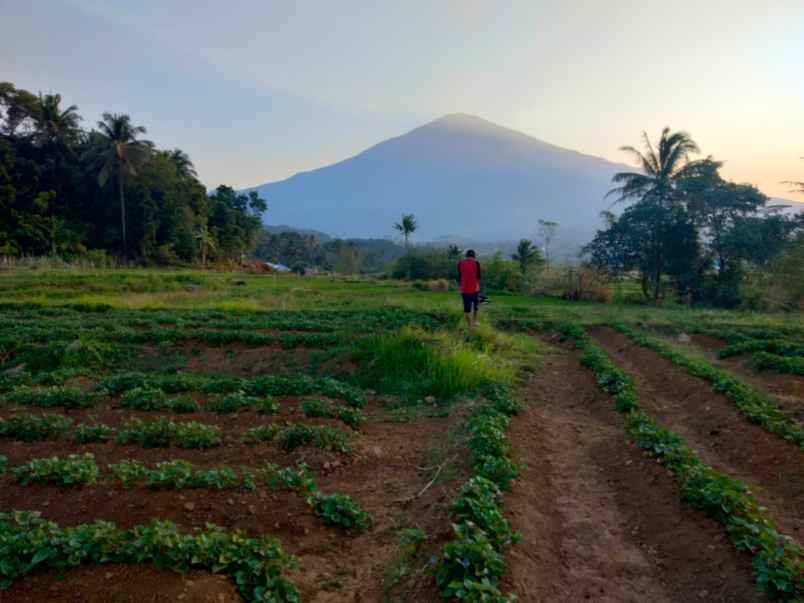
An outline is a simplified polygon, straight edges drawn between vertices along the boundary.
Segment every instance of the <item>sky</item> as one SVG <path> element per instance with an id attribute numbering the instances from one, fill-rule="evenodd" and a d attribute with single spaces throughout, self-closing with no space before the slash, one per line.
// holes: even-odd
<path id="1" fill-rule="evenodd" d="M 0 78 L 32 91 L 59 92 L 67 104 L 77 104 L 89 127 L 106 111 L 129 113 L 161 148 L 180 147 L 190 154 L 205 185 L 254 186 L 344 159 L 376 143 L 449 113 L 471 113 L 557 145 L 617 161 L 627 161 L 619 146 L 639 143 L 642 130 L 657 138 L 663 126 L 690 132 L 705 154 L 725 162 L 725 177 L 758 185 L 766 194 L 803 201 L 783 180 L 804 180 L 804 2 L 800 0 L 685 0 L 667 1 L 583 0 L 408 0 L 397 2 L 227 0 L 223 2 L 181 0 L 0 0 Z"/>

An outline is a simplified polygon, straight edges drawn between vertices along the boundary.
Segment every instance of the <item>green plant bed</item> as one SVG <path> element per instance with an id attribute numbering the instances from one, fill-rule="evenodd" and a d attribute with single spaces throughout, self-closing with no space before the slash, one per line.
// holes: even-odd
<path id="1" fill-rule="evenodd" d="M 4 420 L 0 420 L 0 437 L 12 438 L 20 441 L 29 442 L 44 440 L 55 440 L 63 437 L 72 425 L 72 421 L 62 415 L 51 413 L 45 413 L 38 415 L 30 413 L 21 413 Z"/>
<path id="2" fill-rule="evenodd" d="M 582 352 L 581 363 L 593 372 L 600 387 L 614 399 L 616 408 L 626 414 L 625 428 L 634 443 L 671 472 L 679 484 L 682 498 L 694 507 L 723 524 L 735 547 L 752 555 L 754 572 L 757 588 L 774 598 L 790 602 L 800 602 L 804 596 L 804 549 L 791 538 L 780 533 L 765 509 L 756 500 L 745 483 L 717 471 L 702 462 L 678 435 L 661 427 L 640 408 L 632 379 L 611 361 L 605 351 L 593 343 L 584 330 L 572 323 L 563 323 L 557 329 Z"/>
<path id="3" fill-rule="evenodd" d="M 741 380 L 729 372 L 719 368 L 700 358 L 690 357 L 662 340 L 648 335 L 622 323 L 611 321 L 610 326 L 620 332 L 639 345 L 646 347 L 660 354 L 692 375 L 710 383 L 713 391 L 725 395 L 748 420 L 759 425 L 767 431 L 804 448 L 804 429 L 787 415 L 766 395 Z"/>
<path id="4" fill-rule="evenodd" d="M 146 448 L 163 447 L 174 445 L 180 448 L 191 449 L 201 449 L 219 446 L 223 440 L 220 428 L 213 425 L 209 425 L 193 421 L 175 423 L 165 418 L 149 421 L 138 419 L 132 419 L 126 422 L 118 433 L 117 441 L 122 444 L 133 443 Z"/>
<path id="5" fill-rule="evenodd" d="M 804 376 L 804 356 L 782 356 L 766 352 L 757 352 L 752 356 L 751 365 L 758 370 L 765 370 L 769 369 L 774 370 L 780 373 Z"/>
<path id="6" fill-rule="evenodd" d="M 316 399 L 303 400 L 300 406 L 300 410 L 305 416 L 312 417 L 321 417 L 336 418 L 354 429 L 358 429 L 367 420 L 359 409 L 340 406 L 328 400 Z"/>
<path id="7" fill-rule="evenodd" d="M 5 395 L 6 400 L 15 404 L 45 407 L 63 406 L 69 408 L 82 408 L 90 406 L 94 403 L 93 398 L 78 388 L 65 386 L 61 386 L 38 388 L 27 386 L 18 386 Z"/>
<path id="8" fill-rule="evenodd" d="M 210 523 L 203 529 L 196 528 L 192 533 L 182 533 L 171 522 L 157 521 L 124 531 L 105 521 L 63 528 L 42 518 L 38 512 L 15 511 L 10 513 L 0 513 L 0 549 L 3 553 L 0 569 L 0 588 L 6 588 L 19 578 L 34 571 L 57 570 L 61 572 L 83 565 L 100 565 L 105 563 L 153 565 L 158 568 L 184 573 L 196 569 L 225 574 L 232 578 L 246 601 L 257 603 L 297 603 L 301 600 L 298 591 L 286 576 L 299 568 L 296 559 L 285 552 L 277 539 L 267 536 L 252 539 L 241 532 L 229 532 Z"/>
<path id="9" fill-rule="evenodd" d="M 67 487 L 96 483 L 99 475 L 99 469 L 92 454 L 87 453 L 82 456 L 73 454 L 64 459 L 58 457 L 34 459 L 22 465 L 12 468 L 11 473 L 14 480 L 23 485 L 34 483 L 50 484 Z"/>

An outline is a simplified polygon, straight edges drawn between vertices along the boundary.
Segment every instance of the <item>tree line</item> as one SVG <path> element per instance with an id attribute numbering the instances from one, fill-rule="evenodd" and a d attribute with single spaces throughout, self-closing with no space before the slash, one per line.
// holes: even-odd
<path id="1" fill-rule="evenodd" d="M 719 173 L 722 163 L 711 158 L 691 159 L 701 151 L 686 132 L 672 132 L 665 127 L 656 146 L 643 134 L 643 151 L 630 146 L 621 148 L 636 160 L 641 171 L 617 173 L 614 177 L 616 187 L 608 193 L 619 203 L 628 204 L 620 215 L 604 211 L 604 226 L 585 249 L 593 265 L 617 279 L 635 272 L 646 298 L 657 302 L 671 292 L 682 300 L 734 307 L 744 302 L 751 284 L 772 273 L 804 245 L 804 214 L 792 215 L 779 206 L 768 205 L 769 199 L 753 185 L 725 181 Z M 802 183 L 792 183 L 803 189 Z"/>
<path id="2" fill-rule="evenodd" d="M 64 106 L 60 94 L 35 94 L 6 82 L 0 82 L 0 220 L 0 256 L 51 255 L 67 258 L 106 253 L 137 262 L 155 264 L 205 263 L 209 260 L 237 260 L 252 248 L 268 204 L 255 193 L 242 194 L 223 184 L 208 195 L 188 155 L 179 149 L 163 150 L 145 138 L 146 130 L 125 114 L 105 113 L 93 129 L 82 128 L 83 119 L 76 105 Z"/>

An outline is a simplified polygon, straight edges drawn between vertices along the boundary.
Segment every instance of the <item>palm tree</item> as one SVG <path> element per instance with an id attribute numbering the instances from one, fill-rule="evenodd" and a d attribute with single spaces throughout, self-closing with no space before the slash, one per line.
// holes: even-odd
<path id="1" fill-rule="evenodd" d="M 199 242 L 199 246 L 202 258 L 202 265 L 204 269 L 206 269 L 208 252 L 216 250 L 216 243 L 215 239 L 210 232 L 207 224 L 203 224 L 199 229 L 194 238 Z"/>
<path id="2" fill-rule="evenodd" d="M 178 176 L 183 179 L 197 178 L 197 172 L 188 154 L 180 149 L 175 149 L 170 151 L 166 151 L 166 157 L 174 164 Z"/>
<path id="3" fill-rule="evenodd" d="M 401 222 L 394 224 L 394 229 L 403 234 L 405 247 L 407 250 L 409 246 L 409 238 L 416 230 L 418 226 L 415 216 L 412 214 L 403 214 Z"/>
<path id="4" fill-rule="evenodd" d="M 613 182 L 623 184 L 609 191 L 606 196 L 616 195 L 619 201 L 644 198 L 650 196 L 660 203 L 672 203 L 675 186 L 692 164 L 688 161 L 690 154 L 699 152 L 698 146 L 686 132 L 672 132 L 666 126 L 661 133 L 658 148 L 654 148 L 645 132 L 642 133 L 644 153 L 631 146 L 623 146 L 621 150 L 631 154 L 637 161 L 643 172 L 621 172 L 614 175 Z"/>
<path id="5" fill-rule="evenodd" d="M 124 181 L 126 177 L 136 176 L 137 170 L 149 160 L 154 147 L 151 141 L 138 139 L 139 135 L 147 133 L 145 127 L 132 125 L 129 115 L 104 113 L 102 121 L 98 122 L 99 131 L 93 131 L 90 150 L 90 164 L 94 170 L 98 172 L 98 182 L 101 187 L 105 186 L 113 175 L 117 177 L 121 216 L 123 255 L 124 263 L 127 257 L 126 210 L 124 192 Z"/>
<path id="6" fill-rule="evenodd" d="M 513 260 L 519 263 L 520 270 L 523 275 L 527 272 L 528 268 L 533 264 L 541 260 L 538 248 L 530 241 L 526 239 L 521 239 L 518 244 L 516 252 L 511 256 Z"/>
<path id="7" fill-rule="evenodd" d="M 35 119 L 37 131 L 35 137 L 38 142 L 43 145 L 51 145 L 66 148 L 76 139 L 80 131 L 80 122 L 82 118 L 78 113 L 77 105 L 71 105 L 64 110 L 60 108 L 61 94 L 43 96 L 40 94 L 37 101 Z"/>

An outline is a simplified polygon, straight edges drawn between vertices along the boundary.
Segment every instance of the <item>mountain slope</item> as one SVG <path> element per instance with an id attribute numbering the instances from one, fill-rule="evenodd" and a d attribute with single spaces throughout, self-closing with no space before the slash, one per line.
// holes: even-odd
<path id="1" fill-rule="evenodd" d="M 295 175 L 285 180 L 254 187 L 269 201 L 268 222 L 322 230 L 336 236 L 366 237 L 392 235 L 392 225 L 403 212 L 416 214 L 420 225 L 415 238 L 423 240 L 452 235 L 479 240 L 506 240 L 533 235 L 539 218 L 558 221 L 563 242 L 581 244 L 589 240 L 600 223 L 599 212 L 611 205 L 603 196 L 611 187 L 611 175 L 628 167 L 555 146 L 473 116 L 454 113 L 400 136 L 386 140 L 351 158 L 329 166 Z"/>

